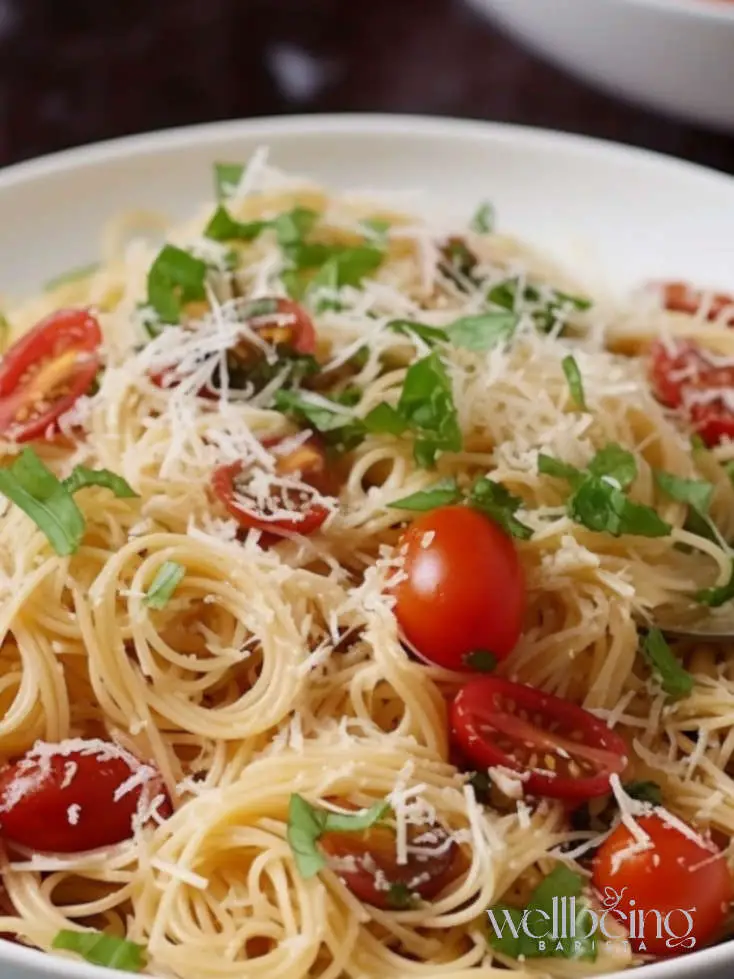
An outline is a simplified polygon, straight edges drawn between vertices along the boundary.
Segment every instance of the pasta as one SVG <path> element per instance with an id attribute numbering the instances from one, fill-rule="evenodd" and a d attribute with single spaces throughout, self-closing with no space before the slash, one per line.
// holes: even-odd
<path id="1" fill-rule="evenodd" d="M 135 969 L 175 979 L 282 976 L 291 979 L 497 979 L 504 974 L 568 977 L 607 973 L 650 960 L 616 923 L 612 937 L 570 952 L 518 956 L 490 935 L 486 911 L 503 901 L 522 909 L 538 884 L 560 866 L 574 875 L 588 906 L 600 906 L 591 886 L 593 850 L 612 827 L 658 811 L 685 823 L 704 848 L 713 840 L 731 865 L 734 828 L 734 674 L 726 646 L 685 639 L 672 645 L 683 682 L 640 653 L 640 630 L 659 621 L 697 622 L 703 611 L 690 596 L 728 584 L 733 560 L 726 542 L 734 533 L 734 490 L 725 466 L 734 456 L 729 439 L 697 447 L 680 412 L 662 404 L 648 378 L 648 347 L 696 340 L 720 369 L 734 353 L 728 305 L 670 312 L 651 291 L 625 299 L 595 295 L 527 246 L 492 230 L 487 207 L 469 229 L 444 227 L 357 195 L 337 195 L 277 172 L 259 155 L 245 168 L 219 167 L 220 202 L 173 229 L 159 215 L 129 214 L 108 229 L 100 265 L 7 312 L 13 341 L 60 309 L 91 309 L 102 328 L 102 371 L 43 436 L 26 443 L 80 510 L 83 529 L 64 551 L 13 495 L 0 498 L 0 759 L 9 765 L 36 748 L 39 765 L 79 756 L 79 744 L 115 744 L 141 797 L 131 834 L 112 845 L 66 853 L 5 841 L 0 933 L 35 948 L 75 957 L 81 948 L 57 942 L 59 934 L 104 932 L 145 950 Z M 490 769 L 491 793 L 486 798 L 453 753 L 448 708 L 468 674 L 412 655 L 395 612 L 395 586 L 406 575 L 402 533 L 433 493 L 455 505 L 483 480 L 489 514 L 510 529 L 527 584 L 521 638 L 496 675 L 578 704 L 624 739 L 630 749 L 622 783 L 614 775 L 585 828 L 575 825 L 563 800 L 526 793 L 516 772 Z M 336 858 L 305 876 L 292 846 L 293 796 L 322 813 L 354 814 L 388 801 L 387 825 L 407 854 L 416 831 L 439 832 L 454 868 L 437 894 L 416 893 L 392 908 L 364 901 Z M 310 448 L 313 430 L 328 444 L 328 485 L 278 463 Z M 303 314 L 279 303 L 290 294 L 315 326 L 315 350 L 286 358 L 278 345 Z M 422 398 L 438 406 L 436 419 L 406 414 L 406 382 L 416 363 L 434 368 Z M 0 442 L 5 473 L 25 457 L 22 438 Z M 630 784 L 656 782 L 663 800 L 631 804 Z M 610 445 L 630 478 L 593 470 Z M 69 806 L 70 831 L 106 815 Z M 615 815 L 602 833 L 594 821 L 612 793 Z M 0 794 L 0 841 L 15 803 Z M 229 498 L 211 487 L 217 469 L 233 488 Z M 263 520 L 241 526 L 236 513 L 260 508 Z M 582 511 L 581 486 L 604 497 Z M 175 265 L 160 261 L 162 228 Z M 726 601 L 705 615 L 727 622 Z M 670 683 L 690 683 L 684 696 L 672 698 Z M 321 522 L 307 533 L 304 509 Z M 365 425 L 387 411 L 391 423 Z"/>

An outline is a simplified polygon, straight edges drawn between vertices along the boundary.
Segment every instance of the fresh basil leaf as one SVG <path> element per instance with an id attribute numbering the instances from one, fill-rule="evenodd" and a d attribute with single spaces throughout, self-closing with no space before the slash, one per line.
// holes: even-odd
<path id="1" fill-rule="evenodd" d="M 216 196 L 218 201 L 224 201 L 235 195 L 240 184 L 247 165 L 235 163 L 215 163 L 214 168 L 215 184 Z"/>
<path id="2" fill-rule="evenodd" d="M 75 282 L 82 281 L 88 278 L 99 270 L 100 266 L 99 261 L 70 270 L 48 281 L 44 285 L 44 291 L 48 292 L 53 291 L 62 286 Z"/>
<path id="3" fill-rule="evenodd" d="M 285 251 L 289 261 L 290 271 L 298 273 L 306 270 L 320 268 L 334 255 L 334 246 L 316 242 L 299 242 L 288 247 Z"/>
<path id="4" fill-rule="evenodd" d="M 478 672 L 485 673 L 493 673 L 498 665 L 498 658 L 491 651 L 479 649 L 466 654 L 463 658 L 463 662 L 465 666 Z"/>
<path id="5" fill-rule="evenodd" d="M 582 376 L 576 360 L 572 355 L 567 355 L 562 362 L 562 366 L 568 385 L 571 396 L 577 407 L 586 412 L 587 407 Z"/>
<path id="6" fill-rule="evenodd" d="M 455 346 L 478 352 L 484 352 L 509 341 L 513 337 L 519 321 L 517 316 L 510 312 L 489 312 L 460 318 L 449 325 L 445 328 L 450 340 Z"/>
<path id="7" fill-rule="evenodd" d="M 160 567 L 145 597 L 145 604 L 153 609 L 162 610 L 168 603 L 186 574 L 186 568 L 177 562 L 171 561 L 166 561 Z"/>
<path id="8" fill-rule="evenodd" d="M 411 366 L 407 371 L 397 408 L 398 413 L 409 425 L 415 436 L 414 454 L 418 464 L 426 468 L 431 467 L 440 451 L 460 451 L 463 442 L 453 395 L 451 381 L 438 355 L 434 352 Z"/>
<path id="9" fill-rule="evenodd" d="M 611 485 L 602 477 L 588 476 L 568 500 L 568 513 L 574 521 L 595 532 L 607 532 L 614 536 L 626 534 L 654 538 L 668 536 L 672 530 L 671 526 L 661 519 L 653 508 L 630 501 L 622 491 Z"/>
<path id="10" fill-rule="evenodd" d="M 468 247 L 463 239 L 459 237 L 452 237 L 441 247 L 441 255 L 442 259 L 441 270 L 463 293 L 467 291 L 467 282 L 472 289 L 479 284 L 473 274 L 478 264 L 478 259 Z"/>
<path id="11" fill-rule="evenodd" d="M 695 596 L 695 600 L 701 604 L 711 607 L 719 607 L 734 599 L 734 561 L 729 580 L 722 586 L 716 586 L 700 590 Z"/>
<path id="12" fill-rule="evenodd" d="M 610 443 L 595 454 L 588 466 L 588 473 L 601 478 L 606 477 L 615 481 L 621 489 L 626 489 L 634 482 L 638 473 L 638 468 L 634 455 L 620 446 L 616 443 Z"/>
<path id="13" fill-rule="evenodd" d="M 373 434 L 390 434 L 398 436 L 406 432 L 409 426 L 407 422 L 398 411 L 387 403 L 382 402 L 369 412 L 364 419 L 364 425 L 367 431 Z"/>
<path id="14" fill-rule="evenodd" d="M 588 299 L 545 287 L 542 295 L 538 288 L 529 284 L 521 285 L 519 278 L 506 280 L 493 286 L 487 294 L 487 299 L 490 303 L 515 312 L 526 311 L 531 315 L 537 328 L 544 332 L 550 332 L 556 325 L 557 321 L 571 309 L 581 311 L 590 308 L 591 303 Z"/>
<path id="15" fill-rule="evenodd" d="M 662 689 L 671 699 L 679 699 L 690 694 L 694 685 L 693 677 L 682 667 L 670 648 L 662 632 L 656 628 L 652 628 L 643 639 L 640 648 L 644 658 L 658 679 Z"/>
<path id="16" fill-rule="evenodd" d="M 174 245 L 165 245 L 149 270 L 147 282 L 148 288 L 147 302 L 164 324 L 176 324 L 180 322 L 182 307 L 186 302 L 206 299 L 205 283 L 207 272 L 206 263 Z M 154 331 L 151 324 L 149 330 Z"/>
<path id="17" fill-rule="evenodd" d="M 521 953 L 521 943 L 523 932 L 523 925 L 525 912 L 519 908 L 501 902 L 493 905 L 487 912 L 490 922 L 488 933 L 488 942 L 496 951 L 512 959 L 518 959 Z"/>
<path id="18" fill-rule="evenodd" d="M 541 453 L 538 456 L 538 473 L 556 478 L 566 480 L 576 485 L 583 481 L 584 477 L 583 471 L 554 457 L 548 456 Z"/>
<path id="19" fill-rule="evenodd" d="M 233 219 L 225 207 L 220 205 L 215 212 L 204 231 L 204 236 L 208 238 L 219 242 L 232 240 L 251 241 L 258 237 L 270 224 L 266 221 L 258 220 L 244 223 Z"/>
<path id="20" fill-rule="evenodd" d="M 363 394 L 362 390 L 354 385 L 346 388 L 341 392 L 332 394 L 332 400 L 341 405 L 348 407 L 354 407 L 361 401 Z"/>
<path id="21" fill-rule="evenodd" d="M 671 499 L 687 504 L 700 514 L 705 516 L 709 511 L 715 487 L 707 481 L 683 478 L 664 471 L 656 471 L 654 475 L 657 484 Z"/>
<path id="22" fill-rule="evenodd" d="M 469 502 L 472 507 L 479 510 L 502 527 L 508 534 L 519 539 L 527 540 L 533 536 L 533 530 L 520 522 L 515 516 L 516 511 L 523 506 L 523 501 L 509 492 L 504 486 L 482 476 L 474 483 L 469 496 Z"/>
<path id="23" fill-rule="evenodd" d="M 91 964 L 128 973 L 141 973 L 146 964 L 146 951 L 143 946 L 112 935 L 99 932 L 83 932 L 63 930 L 58 932 L 52 943 L 53 949 L 69 951 L 77 954 Z"/>
<path id="24" fill-rule="evenodd" d="M 282 390 L 276 393 L 275 405 L 278 410 L 284 413 L 291 414 L 308 423 L 320 432 L 329 432 L 343 427 L 353 422 L 354 418 L 350 415 L 340 410 L 337 405 L 332 409 L 320 399 L 319 403 L 314 403 L 306 399 L 300 392 Z"/>
<path id="25" fill-rule="evenodd" d="M 46 536 L 54 551 L 61 556 L 67 556 L 76 552 L 84 535 L 85 523 L 83 515 L 66 486 L 47 468 L 32 449 L 26 448 L 9 467 L 0 468 L 0 492 L 26 513 Z"/>
<path id="26" fill-rule="evenodd" d="M 655 806 L 661 806 L 663 799 L 663 793 L 660 785 L 653 781 L 635 781 L 628 783 L 624 783 L 622 787 L 625 793 L 630 797 L 640 802 L 649 803 Z"/>
<path id="27" fill-rule="evenodd" d="M 493 232 L 495 225 L 496 216 L 494 206 L 489 202 L 483 202 L 476 211 L 470 223 L 470 229 L 479 234 L 489 234 Z"/>
<path id="28" fill-rule="evenodd" d="M 416 896 L 405 883 L 399 882 L 390 884 L 387 894 L 387 903 L 389 908 L 393 910 L 408 910 L 416 907 L 418 903 Z"/>
<path id="29" fill-rule="evenodd" d="M 447 331 L 445 329 L 432 326 L 409 320 L 394 320 L 387 323 L 386 328 L 405 335 L 412 333 L 430 345 L 440 342 L 448 342 L 449 338 Z"/>
<path id="30" fill-rule="evenodd" d="M 320 215 L 314 210 L 302 207 L 296 207 L 290 211 L 284 212 L 270 222 L 276 233 L 277 240 L 281 248 L 287 249 L 293 246 L 300 244 L 313 229 Z"/>
<path id="31" fill-rule="evenodd" d="M 95 470 L 77 465 L 63 482 L 64 487 L 72 494 L 83 488 L 93 486 L 106 488 L 112 491 L 117 498 L 133 498 L 138 496 L 125 479 L 107 469 Z"/>
<path id="32" fill-rule="evenodd" d="M 300 795 L 294 794 L 290 797 L 287 832 L 287 838 L 300 874 L 305 879 L 311 878 L 326 866 L 326 860 L 315 844 L 325 832 L 359 832 L 369 828 L 382 821 L 390 808 L 389 803 L 385 802 L 377 803 L 363 813 L 347 814 L 338 814 L 315 808 Z"/>
<path id="33" fill-rule="evenodd" d="M 389 505 L 393 507 L 416 512 L 425 512 L 443 506 L 461 502 L 463 496 L 454 478 L 448 478 L 440 481 L 431 487 L 395 501 Z"/>
<path id="34" fill-rule="evenodd" d="M 339 247 L 322 266 L 310 283 L 309 291 L 316 291 L 322 289 L 337 291 L 346 286 L 358 287 L 365 277 L 376 270 L 381 265 L 384 258 L 384 250 L 371 245 L 348 248 Z"/>

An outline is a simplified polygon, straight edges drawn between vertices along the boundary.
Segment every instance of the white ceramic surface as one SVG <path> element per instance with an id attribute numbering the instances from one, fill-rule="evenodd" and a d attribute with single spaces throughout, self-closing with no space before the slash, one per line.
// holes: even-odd
<path id="1" fill-rule="evenodd" d="M 342 188 L 422 189 L 444 212 L 468 216 L 479 201 L 488 197 L 496 203 L 502 226 L 560 254 L 571 265 L 606 269 L 609 283 L 624 289 L 650 277 L 688 277 L 705 285 L 734 286 L 734 180 L 703 169 L 636 150 L 558 134 L 487 124 L 402 117 L 309 117 L 227 123 L 132 138 L 73 151 L 0 171 L 0 291 L 29 292 L 51 276 L 94 258 L 103 222 L 125 207 L 152 207 L 182 218 L 210 194 L 212 162 L 244 159 L 259 146 L 270 145 L 274 163 Z M 81 964 L 65 962 L 0 942 L 0 979 L 110 979 L 110 973 Z M 642 979 L 729 979 L 734 972 L 734 943 L 626 974 Z"/>
<path id="2" fill-rule="evenodd" d="M 708 126 L 734 132 L 734 4 L 728 0 L 468 0 L 474 7 L 487 13 L 519 39 L 556 64 L 605 89 L 649 107 Z"/>

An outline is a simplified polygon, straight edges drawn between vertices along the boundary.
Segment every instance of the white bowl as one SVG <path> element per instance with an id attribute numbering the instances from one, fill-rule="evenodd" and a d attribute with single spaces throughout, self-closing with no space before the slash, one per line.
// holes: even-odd
<path id="1" fill-rule="evenodd" d="M 698 123 L 734 132 L 734 4 L 725 0 L 468 0 L 474 7 L 488 14 L 520 40 L 556 64 L 605 89 L 646 106 Z"/>
<path id="2" fill-rule="evenodd" d="M 554 251 L 569 262 L 605 268 L 610 283 L 623 290 L 651 277 L 689 277 L 703 284 L 731 286 L 734 273 L 734 237 L 731 233 L 731 216 L 734 212 L 734 181 L 722 175 L 641 151 L 576 137 L 498 125 L 404 117 L 314 116 L 218 124 L 137 137 L 68 152 L 0 171 L 0 291 L 28 292 L 53 275 L 94 258 L 103 223 L 123 208 L 153 207 L 183 218 L 210 194 L 212 162 L 245 158 L 259 146 L 269 144 L 274 161 L 283 168 L 313 176 L 335 186 L 383 189 L 422 188 L 449 211 L 471 214 L 478 201 L 491 197 L 497 206 L 502 226 Z M 110 972 L 0 942 L 1 979 L 110 979 Z M 626 973 L 616 979 L 730 979 L 734 968 L 734 942 L 689 956 Z"/>

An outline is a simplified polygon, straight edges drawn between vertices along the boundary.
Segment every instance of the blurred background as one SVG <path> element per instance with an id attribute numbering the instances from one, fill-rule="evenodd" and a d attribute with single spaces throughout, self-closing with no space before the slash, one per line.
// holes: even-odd
<path id="1" fill-rule="evenodd" d="M 327 111 L 413 112 L 509 121 L 579 132 L 640 145 L 734 172 L 734 137 L 718 135 L 625 105 L 584 85 L 522 50 L 459 0 L 181 0 L 0 0 L 0 166 L 89 141 L 177 125 L 246 116 Z"/>

